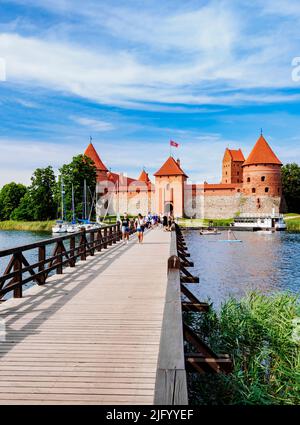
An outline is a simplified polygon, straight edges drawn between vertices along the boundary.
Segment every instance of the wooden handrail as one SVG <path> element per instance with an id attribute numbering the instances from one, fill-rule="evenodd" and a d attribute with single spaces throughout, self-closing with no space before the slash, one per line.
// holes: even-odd
<path id="1" fill-rule="evenodd" d="M 158 365 L 156 377 L 154 404 L 159 405 L 188 405 L 188 399 L 183 338 L 180 279 L 180 261 L 177 254 L 177 240 L 176 231 L 171 231 L 170 256 L 168 262 L 168 278 L 166 296 L 160 342 Z"/>
<path id="2" fill-rule="evenodd" d="M 0 251 L 0 258 L 10 257 L 6 268 L 4 272 L 0 277 L 0 300 L 9 292 L 13 291 L 14 297 L 18 298 L 22 297 L 22 289 L 25 284 L 31 282 L 35 282 L 40 285 L 45 283 L 50 273 L 54 271 L 59 274 L 63 273 L 63 268 L 67 266 L 74 267 L 78 258 L 85 260 L 87 256 L 93 256 L 95 251 L 100 251 L 104 248 L 115 243 L 121 239 L 121 232 L 119 223 L 101 228 L 85 230 L 84 228 L 80 231 L 69 235 L 61 236 L 39 241 L 21 246 Z M 37 261 L 30 264 L 23 253 L 37 249 L 36 256 Z M 47 256 L 46 251 L 46 246 L 53 246 L 52 254 Z M 65 241 L 70 241 L 70 247 L 66 248 L 64 244 Z"/>

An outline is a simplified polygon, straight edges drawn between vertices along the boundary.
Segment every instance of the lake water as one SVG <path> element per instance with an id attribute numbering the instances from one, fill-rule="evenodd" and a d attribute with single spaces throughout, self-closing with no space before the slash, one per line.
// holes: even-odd
<path id="1" fill-rule="evenodd" d="M 191 256 L 190 260 L 194 262 L 194 267 L 189 269 L 192 274 L 200 277 L 200 284 L 190 284 L 189 287 L 203 302 L 209 298 L 217 308 L 225 300 L 231 295 L 240 298 L 248 291 L 256 289 L 264 293 L 287 290 L 300 294 L 300 233 L 277 232 L 271 235 L 261 234 L 254 232 L 234 232 L 237 238 L 242 240 L 242 243 L 235 243 L 217 242 L 221 239 L 227 239 L 227 231 L 219 235 L 201 236 L 198 230 L 184 231 L 184 236 Z"/>
<path id="2" fill-rule="evenodd" d="M 219 243 L 218 239 L 227 239 L 227 232 L 213 236 L 201 236 L 197 230 L 184 231 L 185 239 L 195 267 L 189 269 L 193 274 L 200 277 L 200 284 L 190 284 L 189 288 L 202 300 L 211 299 L 216 307 L 230 295 L 241 297 L 249 290 L 258 289 L 265 293 L 276 291 L 289 290 L 296 293 L 300 292 L 300 233 L 277 232 L 271 235 L 266 235 L 250 232 L 235 232 L 236 237 L 242 240 L 242 243 Z M 40 240 L 52 238 L 52 234 L 44 232 L 14 231 L 0 231 L 0 250 L 27 244 Z M 30 263 L 37 261 L 37 250 L 24 254 Z M 0 258 L 0 274 L 3 273 L 9 259 L 7 256 L 5 259 Z M 51 246 L 47 248 L 50 255 Z"/>
<path id="3" fill-rule="evenodd" d="M 12 248 L 36 242 L 36 241 L 41 240 L 52 238 L 52 233 L 46 232 L 17 231 L 4 231 L 0 230 L 0 251 L 6 249 Z M 30 264 L 37 262 L 38 258 L 37 249 L 23 253 Z M 9 256 L 0 258 L 0 276 L 4 271 L 10 258 Z M 50 245 L 47 249 L 47 253 L 50 253 L 51 247 Z M 24 290 L 32 284 L 28 284 L 23 287 Z M 9 298 L 12 294 L 10 293 L 5 296 L 5 298 Z"/>

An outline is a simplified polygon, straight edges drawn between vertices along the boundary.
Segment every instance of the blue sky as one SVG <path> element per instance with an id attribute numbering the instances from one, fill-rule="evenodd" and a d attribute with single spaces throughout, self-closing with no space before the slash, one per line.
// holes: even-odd
<path id="1" fill-rule="evenodd" d="M 219 182 L 221 161 L 225 147 L 241 148 L 247 156 L 258 137 L 262 126 L 266 138 L 283 162 L 300 161 L 300 83 L 292 79 L 292 59 L 300 56 L 300 2 L 296 0 L 243 0 L 197 0 L 142 0 L 87 1 L 73 0 L 0 0 L 0 64 L 6 62 L 6 81 L 0 81 L 0 186 L 12 180 L 29 183 L 33 169 L 51 164 L 56 169 L 86 148 L 90 135 L 104 163 L 114 171 L 126 172 L 133 177 L 138 176 L 143 165 L 152 175 L 169 155 L 169 139 L 180 142 L 180 148 L 174 150 L 174 156 L 180 157 L 182 166 L 193 181 Z"/>

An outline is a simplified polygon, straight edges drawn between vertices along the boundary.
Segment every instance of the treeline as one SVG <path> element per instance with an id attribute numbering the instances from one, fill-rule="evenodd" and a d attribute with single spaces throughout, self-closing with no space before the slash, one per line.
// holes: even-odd
<path id="1" fill-rule="evenodd" d="M 12 182 L 4 185 L 0 191 L 0 221 L 8 220 L 29 221 L 40 221 L 51 220 L 61 216 L 62 184 L 62 180 L 64 187 L 64 199 L 65 219 L 70 220 L 72 216 L 72 184 L 74 189 L 75 212 L 76 218 L 83 218 L 83 207 L 84 201 L 83 194 L 84 180 L 88 189 L 87 197 L 90 205 L 96 186 L 96 170 L 93 161 L 89 158 L 83 155 L 74 156 L 70 163 L 64 165 L 60 168 L 58 177 L 57 179 L 52 167 L 40 168 L 36 169 L 31 178 L 31 183 L 27 188 L 25 185 Z"/>
<path id="2" fill-rule="evenodd" d="M 300 166 L 296 163 L 287 164 L 282 167 L 282 178 L 283 192 L 287 206 L 289 212 L 293 212 L 300 213 Z"/>

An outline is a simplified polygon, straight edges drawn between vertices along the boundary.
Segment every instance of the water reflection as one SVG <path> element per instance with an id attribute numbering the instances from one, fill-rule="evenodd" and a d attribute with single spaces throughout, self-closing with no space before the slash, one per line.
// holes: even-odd
<path id="1" fill-rule="evenodd" d="M 200 283 L 189 287 L 203 300 L 210 298 L 216 307 L 230 295 L 240 297 L 250 290 L 257 289 L 265 293 L 276 291 L 288 290 L 299 293 L 300 285 L 300 234 L 292 234 L 284 232 L 277 232 L 271 235 L 248 232 L 235 232 L 237 238 L 242 240 L 242 243 L 235 243 L 217 242 L 221 239 L 227 239 L 227 231 L 219 235 L 201 236 L 197 230 L 191 230 L 184 233 L 188 248 L 195 266 L 192 270 L 194 274 L 200 276 Z"/>

